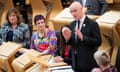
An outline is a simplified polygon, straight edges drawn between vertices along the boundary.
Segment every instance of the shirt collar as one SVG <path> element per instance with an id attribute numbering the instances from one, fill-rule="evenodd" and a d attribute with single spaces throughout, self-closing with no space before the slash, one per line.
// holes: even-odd
<path id="1" fill-rule="evenodd" d="M 85 19 L 86 15 L 84 15 L 80 20 L 81 23 L 83 23 Z"/>

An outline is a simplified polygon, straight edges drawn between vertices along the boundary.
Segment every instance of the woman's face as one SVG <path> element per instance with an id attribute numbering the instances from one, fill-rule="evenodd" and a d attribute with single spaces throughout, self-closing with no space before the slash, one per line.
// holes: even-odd
<path id="1" fill-rule="evenodd" d="M 62 35 L 66 41 L 67 40 L 71 37 L 71 30 L 67 27 L 63 27 L 62 30 Z"/>
<path id="2" fill-rule="evenodd" d="M 44 19 L 43 19 L 36 21 L 36 24 L 39 30 L 43 30 L 45 27 L 45 23 Z"/>
<path id="3" fill-rule="evenodd" d="M 17 17 L 15 13 L 13 11 L 8 17 L 9 22 L 12 24 L 17 24 Z"/>

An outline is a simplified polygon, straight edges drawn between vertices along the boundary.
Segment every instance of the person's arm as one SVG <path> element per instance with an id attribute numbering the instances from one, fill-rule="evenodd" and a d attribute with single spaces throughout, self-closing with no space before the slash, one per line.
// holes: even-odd
<path id="1" fill-rule="evenodd" d="M 22 24 L 18 25 L 18 26 L 15 30 L 14 28 L 13 34 L 14 32 L 13 37 L 13 41 L 14 41 L 22 45 L 22 47 L 27 48 L 29 48 L 30 42 L 30 32 L 27 24 L 20 23 Z"/>
<path id="2" fill-rule="evenodd" d="M 1 45 L 3 41 L 2 34 L 3 31 L 1 27 L 0 32 L 0 45 Z"/>
<path id="3" fill-rule="evenodd" d="M 34 43 L 35 38 L 34 33 L 33 33 L 31 37 L 30 45 L 30 49 L 35 49 L 36 51 L 36 47 Z"/>
<path id="4" fill-rule="evenodd" d="M 24 41 L 22 43 L 23 47 L 28 48 L 30 44 L 30 32 L 28 26 L 28 24 L 25 28 L 24 35 Z"/>
<path id="5" fill-rule="evenodd" d="M 2 37 L 6 37 L 5 36 L 7 33 L 8 28 L 8 24 L 6 23 L 5 23 L 1 26 L 0 33 L 0 44 L 1 44 L 6 41 L 3 40 L 6 39 Z M 3 36 L 3 34 L 4 34 L 4 35 Z"/>
<path id="6" fill-rule="evenodd" d="M 57 45 L 57 39 L 55 31 L 51 31 L 50 33 L 50 37 L 49 41 L 50 39 L 49 44 L 50 52 L 53 52 L 54 53 L 56 49 Z"/>
<path id="7" fill-rule="evenodd" d="M 107 6 L 106 0 L 99 0 L 101 8 L 100 15 L 104 14 L 107 10 L 108 4 Z"/>
<path id="8" fill-rule="evenodd" d="M 72 58 L 70 57 L 66 58 L 63 58 L 63 61 L 70 65 L 71 65 L 72 61 Z"/>
<path id="9" fill-rule="evenodd" d="M 92 45 L 100 46 L 101 42 L 101 38 L 100 31 L 99 27 L 97 23 L 92 21 L 89 25 L 90 31 L 91 33 L 88 35 L 83 34 L 83 39 L 82 43 L 85 43 L 83 44 L 94 46 Z"/>

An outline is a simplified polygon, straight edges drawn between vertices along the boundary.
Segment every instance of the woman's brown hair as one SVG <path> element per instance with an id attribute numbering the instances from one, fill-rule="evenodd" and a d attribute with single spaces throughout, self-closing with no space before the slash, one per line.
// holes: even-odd
<path id="1" fill-rule="evenodd" d="M 65 26 L 66 27 L 70 29 L 69 25 L 65 25 L 61 27 L 60 32 L 60 47 L 59 45 L 60 49 L 60 53 L 61 57 L 63 53 L 64 53 L 66 44 L 65 41 L 65 40 L 62 34 L 62 30 Z"/>
<path id="2" fill-rule="evenodd" d="M 7 20 L 9 24 L 11 24 L 8 17 L 9 17 L 11 13 L 15 13 L 17 18 L 17 24 L 20 24 L 21 22 L 20 12 L 15 8 L 10 8 L 12 9 L 9 9 L 6 16 L 6 20 Z"/>

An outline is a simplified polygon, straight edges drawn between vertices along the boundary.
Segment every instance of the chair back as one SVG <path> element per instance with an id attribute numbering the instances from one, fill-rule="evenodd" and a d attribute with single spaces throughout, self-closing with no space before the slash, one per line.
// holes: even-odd
<path id="1" fill-rule="evenodd" d="M 46 17 L 47 10 L 45 5 L 42 0 L 31 0 L 30 3 L 31 3 L 32 11 L 32 25 L 34 25 L 34 19 L 35 15 L 41 14 Z"/>
<path id="2" fill-rule="evenodd" d="M 117 55 L 120 42 L 120 20 L 119 20 L 114 24 L 113 29 L 113 37 L 114 47 L 112 51 L 111 62 L 112 65 L 115 65 L 116 61 L 116 59 Z"/>
<path id="3" fill-rule="evenodd" d="M 2 25 L 5 21 L 6 23 L 6 14 L 9 9 L 14 7 L 12 0 L 6 0 L 6 2 L 4 6 L 3 11 L 1 15 L 1 16 L 0 20 L 1 18 L 0 22 L 1 20 L 0 25 Z"/>

